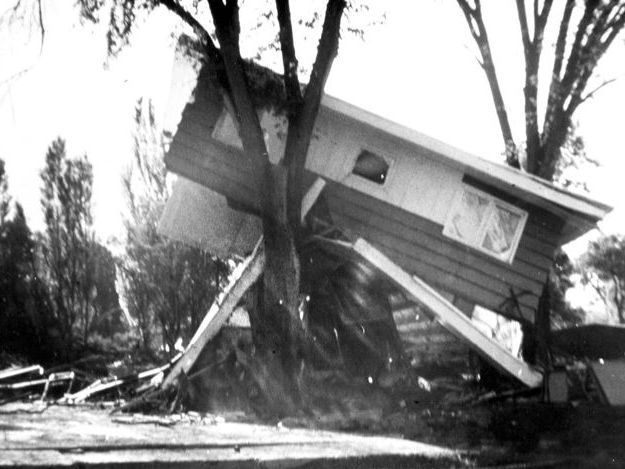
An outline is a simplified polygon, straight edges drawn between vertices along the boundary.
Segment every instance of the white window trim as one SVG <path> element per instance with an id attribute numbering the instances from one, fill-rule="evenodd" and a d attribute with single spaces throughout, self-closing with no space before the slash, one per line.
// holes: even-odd
<path id="1" fill-rule="evenodd" d="M 512 264 L 521 238 L 524 231 L 528 216 L 528 212 L 504 201 L 496 197 L 467 185 L 462 183 L 461 188 L 457 190 L 450 210 L 448 211 L 443 230 L 444 235 L 470 247 L 508 264 Z M 484 239 L 489 222 L 495 214 L 495 210 L 496 204 L 520 216 L 521 218 L 518 226 L 511 243 L 511 247 L 505 256 L 500 255 L 481 246 Z M 487 211 L 479 229 L 474 238 L 473 242 L 461 237 L 457 236 L 451 228 L 451 224 L 455 214 L 460 210 L 463 196 L 466 191 L 489 200 Z"/>

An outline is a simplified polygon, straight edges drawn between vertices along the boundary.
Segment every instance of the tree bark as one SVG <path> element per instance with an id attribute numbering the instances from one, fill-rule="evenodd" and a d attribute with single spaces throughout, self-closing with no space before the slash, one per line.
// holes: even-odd
<path id="1" fill-rule="evenodd" d="M 295 207 L 301 207 L 301 183 L 305 160 L 326 77 L 335 54 L 341 15 L 344 5 L 344 0 L 328 0 L 328 11 L 320 44 L 320 50 L 306 95 L 303 100 L 299 95 L 288 2 L 277 2 L 281 25 L 281 39 L 284 43 L 285 79 L 289 96 L 294 98 L 289 113 L 289 125 L 285 155 L 282 165 L 271 165 L 258 116 L 251 98 L 238 45 L 238 8 L 235 0 L 228 1 L 225 5 L 219 0 L 209 0 L 229 87 L 228 93 L 234 108 L 244 151 L 259 174 L 257 189 L 262 201 L 262 218 L 266 264 L 263 278 L 262 303 L 257 314 L 256 326 L 262 330 L 255 334 L 257 354 L 263 369 L 271 375 L 273 385 L 266 388 L 275 390 L 265 397 L 279 401 L 276 407 L 281 406 L 284 414 L 294 414 L 301 399 L 296 378 L 298 367 L 298 349 L 302 334 L 298 310 L 299 302 L 300 269 L 294 230 L 299 229 L 299 211 Z M 289 220 L 289 213 L 297 212 L 297 224 Z"/>
<path id="2" fill-rule="evenodd" d="M 489 39 L 483 19 L 480 0 L 475 0 L 475 6 L 473 7 L 469 4 L 468 0 L 457 0 L 459 6 L 463 12 L 470 31 L 478 47 L 482 60 L 480 64 L 485 74 L 490 88 L 504 143 L 507 164 L 516 168 L 520 168 L 518 157 L 518 150 L 513 138 L 512 133 L 495 66 L 492 56 Z"/>

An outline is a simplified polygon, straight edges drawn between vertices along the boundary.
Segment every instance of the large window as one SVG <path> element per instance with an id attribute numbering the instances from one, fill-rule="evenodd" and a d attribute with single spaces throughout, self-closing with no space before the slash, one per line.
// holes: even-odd
<path id="1" fill-rule="evenodd" d="M 517 248 L 527 217 L 527 212 L 471 187 L 465 185 L 458 192 L 447 218 L 443 231 L 445 235 L 506 262 L 511 263 Z"/>

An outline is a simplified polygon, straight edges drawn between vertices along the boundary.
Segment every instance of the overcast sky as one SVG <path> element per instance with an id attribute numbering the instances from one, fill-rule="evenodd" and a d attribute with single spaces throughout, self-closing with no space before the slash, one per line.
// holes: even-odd
<path id="1" fill-rule="evenodd" d="M 44 1 L 46 35 L 42 52 L 38 39 L 27 33 L 0 36 L 0 156 L 7 164 L 11 194 L 22 203 L 33 228 L 40 227 L 39 176 L 47 146 L 57 135 L 67 139 L 70 156 L 87 153 L 94 166 L 94 205 L 97 231 L 103 239 L 119 233 L 122 204 L 120 172 L 132 154 L 132 122 L 134 103 L 141 95 L 153 98 L 161 111 L 175 109 L 170 100 L 173 41 L 168 31 L 175 22 L 168 12 L 158 13 L 133 40 L 133 45 L 104 67 L 106 59 L 103 29 L 80 26 L 71 2 Z M 476 60 L 464 21 L 454 1 L 389 1 L 386 22 L 368 31 L 364 42 L 352 37 L 344 37 L 326 91 L 330 94 L 482 157 L 501 161 L 501 138 L 488 87 Z M 619 78 L 582 107 L 577 115 L 589 154 L 601 162 L 602 168 L 584 174 L 594 197 L 618 207 L 604 227 L 607 231 L 625 232 L 625 205 L 621 190 L 625 164 L 622 136 L 625 110 L 625 49 L 621 40 L 600 65 L 603 78 Z M 505 33 L 516 26 L 515 10 L 502 2 L 486 2 L 487 21 L 503 88 L 518 141 L 522 141 L 522 56 L 519 37 Z M 28 71 L 7 83 L 6 78 L 26 67 Z"/>

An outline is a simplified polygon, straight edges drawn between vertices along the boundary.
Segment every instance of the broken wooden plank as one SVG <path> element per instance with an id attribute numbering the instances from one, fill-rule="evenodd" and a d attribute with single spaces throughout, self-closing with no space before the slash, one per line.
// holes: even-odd
<path id="1" fill-rule="evenodd" d="M 306 216 L 316 202 L 320 195 L 326 184 L 325 180 L 319 176 L 311 186 L 306 193 L 302 199 L 301 206 L 301 222 L 303 223 Z"/>
<path id="2" fill-rule="evenodd" d="M 45 384 L 49 380 L 46 378 L 39 379 L 6 384 L 0 384 L 0 390 L 15 390 L 27 388 Z"/>
<path id="3" fill-rule="evenodd" d="M 131 374 L 120 378 L 115 377 L 108 380 L 101 380 L 99 379 L 85 388 L 73 394 L 67 394 L 63 397 L 62 402 L 75 403 L 81 402 L 95 394 L 127 384 L 140 381 L 145 379 L 152 378 L 167 370 L 176 359 L 180 358 L 177 356 L 168 363 L 159 367 L 136 373 Z"/>
<path id="4" fill-rule="evenodd" d="M 165 389 L 175 383 L 182 373 L 188 373 L 206 344 L 218 333 L 236 307 L 244 293 L 253 285 L 260 276 L 264 268 L 265 260 L 261 236 L 252 254 L 232 272 L 230 283 L 215 301 L 201 323 L 182 356 L 172 368 L 163 381 L 161 388 Z"/>
<path id="5" fill-rule="evenodd" d="M 421 279 L 408 273 L 371 245 L 361 238 L 353 244 L 352 249 L 362 257 L 377 268 L 398 286 L 408 293 L 416 301 L 424 305 L 435 317 L 440 324 L 466 343 L 481 356 L 498 369 L 529 387 L 536 387 L 541 386 L 543 379 L 542 374 L 528 364 L 514 356 L 498 343 L 478 330 L 468 317 L 440 294 Z"/>
<path id="6" fill-rule="evenodd" d="M 71 371 L 66 372 L 50 373 L 45 384 L 44 389 L 40 398 L 40 401 L 43 402 L 47 396 L 49 389 L 51 384 L 55 384 L 61 381 L 69 381 L 67 393 L 71 390 L 71 387 L 75 378 L 75 372 Z"/>
<path id="7" fill-rule="evenodd" d="M 43 367 L 39 365 L 34 365 L 25 367 L 18 368 L 14 367 L 10 368 L 0 371 L 0 380 L 2 380 L 10 378 L 24 374 L 34 373 L 39 375 L 43 375 L 44 371 Z"/>

